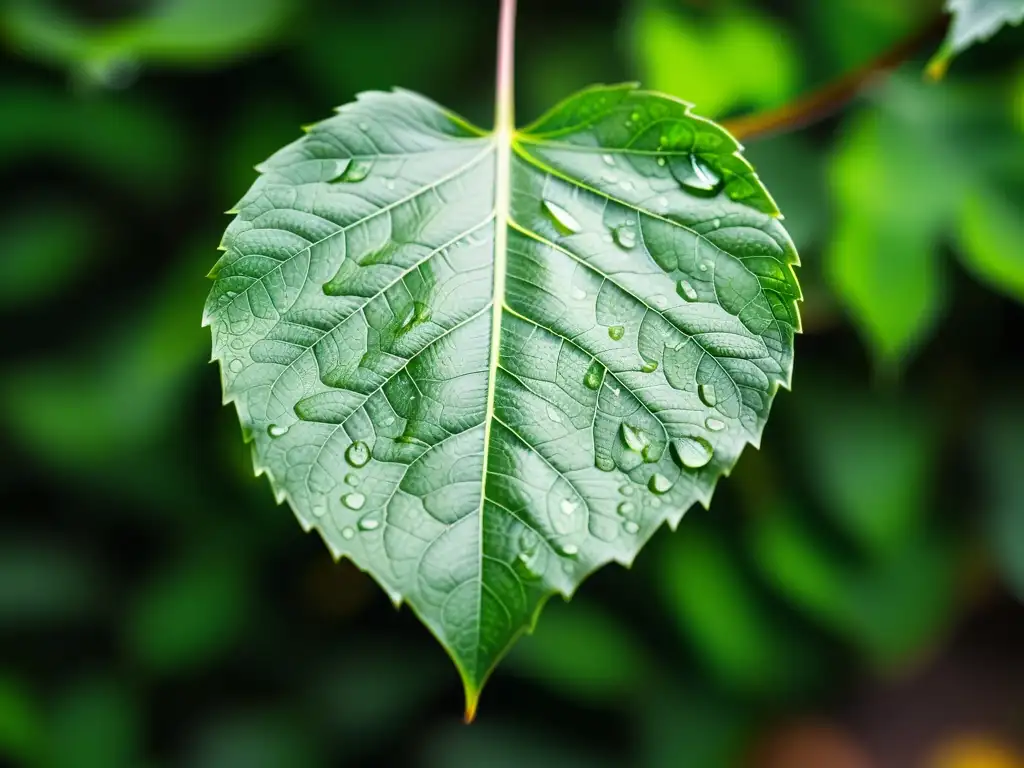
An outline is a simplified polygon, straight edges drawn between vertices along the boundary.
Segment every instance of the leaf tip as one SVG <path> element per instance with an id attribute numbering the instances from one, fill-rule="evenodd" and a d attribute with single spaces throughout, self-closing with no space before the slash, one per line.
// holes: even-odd
<path id="1" fill-rule="evenodd" d="M 466 700 L 464 718 L 464 722 L 468 725 L 473 723 L 476 717 L 479 702 L 480 690 L 472 687 L 467 683 L 465 689 Z"/>

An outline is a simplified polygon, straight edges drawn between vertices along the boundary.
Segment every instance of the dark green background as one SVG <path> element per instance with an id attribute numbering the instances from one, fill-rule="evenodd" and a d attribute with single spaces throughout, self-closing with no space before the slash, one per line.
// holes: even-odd
<path id="1" fill-rule="evenodd" d="M 780 393 L 760 451 L 749 450 L 708 511 L 693 510 L 675 534 L 660 532 L 630 572 L 610 566 L 586 583 L 571 605 L 549 604 L 536 635 L 519 644 L 487 686 L 476 725 L 463 726 L 458 675 L 428 633 L 349 564 L 334 565 L 319 539 L 305 534 L 252 473 L 233 410 L 224 407 L 200 314 L 227 211 L 253 180 L 252 166 L 359 91 L 396 85 L 418 90 L 485 126 L 491 121 L 496 1 L 175 0 L 212 15 L 138 23 L 155 1 L 0 2 L 0 174 L 0 309 L 4 357 L 0 397 L 0 489 L 0 765 L 73 767 L 174 766 L 261 768 L 355 765 L 468 766 L 635 766 L 697 768 L 988 768 L 977 749 L 1024 750 L 1024 311 L 1024 29 L 1010 29 L 955 61 L 945 82 L 927 84 L 920 73 L 939 36 L 897 72 L 812 128 L 748 143 L 749 155 L 780 204 L 803 258 L 805 334 L 798 338 L 794 391 Z M 520 0 L 517 108 L 523 123 L 584 84 L 632 79 L 695 102 L 698 114 L 720 118 L 778 106 L 859 66 L 928 23 L 940 10 L 932 0 L 626 0 Z M 935 755 L 959 748 L 968 761 L 941 763 Z"/>

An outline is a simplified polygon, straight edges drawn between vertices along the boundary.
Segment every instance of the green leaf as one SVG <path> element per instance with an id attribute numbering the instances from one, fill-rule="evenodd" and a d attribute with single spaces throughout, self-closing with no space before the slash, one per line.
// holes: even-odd
<path id="1" fill-rule="evenodd" d="M 634 55 L 645 82 L 655 89 L 679 96 L 694 103 L 701 113 L 716 117 L 740 108 L 763 108 L 780 104 L 795 91 L 798 81 L 799 63 L 785 29 L 747 8 L 741 13 L 727 12 L 710 22 L 699 25 L 692 19 L 652 2 L 642 4 L 632 28 L 632 40 Z M 708 61 L 715 61 L 715 67 L 706 66 Z M 770 61 L 772 66 L 763 66 L 764 61 Z"/>
<path id="2" fill-rule="evenodd" d="M 551 594 L 571 595 L 584 577 L 608 561 L 630 564 L 645 541 L 666 520 L 674 527 L 694 501 L 707 505 L 717 479 L 732 468 L 746 443 L 758 443 L 775 391 L 790 380 L 799 291 L 792 268 L 798 259 L 773 202 L 727 132 L 670 98 L 623 85 L 582 90 L 526 129 L 485 134 L 432 102 L 408 91 L 366 93 L 258 167 L 262 175 L 240 203 L 224 240 L 203 322 L 212 326 L 214 357 L 220 362 L 226 401 L 235 403 L 259 473 L 268 475 L 278 500 L 288 500 L 304 528 L 319 530 L 335 557 L 347 556 L 377 579 L 396 603 L 407 602 L 448 651 L 464 678 L 470 717 L 485 679 Z"/>
<path id="3" fill-rule="evenodd" d="M 139 62 L 194 65 L 220 62 L 260 48 L 275 39 L 291 10 L 287 0 L 151 0 L 147 9 L 137 15 L 97 25 L 89 25 L 70 16 L 51 0 L 12 0 L 0 15 L 0 32 L 20 51 L 40 60 L 82 67 L 86 75 L 102 83 L 118 76 L 120 68 Z"/>
<path id="4" fill-rule="evenodd" d="M 946 39 L 938 52 L 929 63 L 927 69 L 930 76 L 937 79 L 943 76 L 953 58 L 976 43 L 988 40 L 1003 26 L 1008 24 L 1019 25 L 1024 18 L 1024 0 L 946 0 L 946 10 L 954 16 Z"/>
<path id="5" fill-rule="evenodd" d="M 977 190 L 964 199 L 957 230 L 960 257 L 966 267 L 994 290 L 1000 291 L 1020 302 L 1024 302 L 1024 251 L 1021 246 L 1024 241 L 1024 225 L 1020 218 L 1019 205 L 1016 209 L 1009 201 L 997 193 Z"/>
<path id="6" fill-rule="evenodd" d="M 925 340 L 943 308 L 945 296 L 938 250 L 941 228 L 950 214 L 954 186 L 945 166 L 934 164 L 934 150 L 930 147 L 918 122 L 886 110 L 862 114 L 850 123 L 834 157 L 831 180 L 837 215 L 833 238 L 825 254 L 826 275 L 883 369 L 894 369 Z"/>

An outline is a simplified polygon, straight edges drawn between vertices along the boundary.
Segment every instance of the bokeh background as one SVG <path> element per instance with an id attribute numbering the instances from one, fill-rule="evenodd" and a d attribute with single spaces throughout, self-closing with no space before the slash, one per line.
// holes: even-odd
<path id="1" fill-rule="evenodd" d="M 676 534 L 660 531 L 630 571 L 610 566 L 587 581 L 571 604 L 550 603 L 535 634 L 518 644 L 487 687 L 476 725 L 462 725 L 461 684 L 443 652 L 407 610 L 396 611 L 371 580 L 348 563 L 337 564 L 253 475 L 233 409 L 224 408 L 200 315 L 225 216 L 254 178 L 252 166 L 359 91 L 398 85 L 423 92 L 483 125 L 490 122 L 497 0 L 1 0 L 0 5 L 0 307 L 3 364 L 0 397 L 0 765 L 65 768 L 313 768 L 321 766 L 635 766 L 651 768 L 1016 768 L 1024 766 L 1024 82 L 1024 28 L 1008 29 L 955 61 L 946 81 L 929 84 L 920 74 L 942 30 L 896 71 L 809 128 L 748 142 L 748 154 L 780 203 L 802 256 L 804 334 L 798 338 L 794 391 L 780 393 L 760 451 L 749 449 L 711 507 L 691 510 Z M 779 106 L 851 71 L 934 21 L 940 0 L 520 0 L 518 110 L 522 123 L 584 84 L 632 79 L 691 101 L 699 114 L 721 119 Z"/>

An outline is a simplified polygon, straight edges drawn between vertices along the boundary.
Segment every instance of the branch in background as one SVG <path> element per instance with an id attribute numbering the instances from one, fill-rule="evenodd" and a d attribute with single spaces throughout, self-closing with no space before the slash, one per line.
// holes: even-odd
<path id="1" fill-rule="evenodd" d="M 943 34 L 948 24 L 948 17 L 943 14 L 935 18 L 914 34 L 899 42 L 892 48 L 860 68 L 806 96 L 776 109 L 723 121 L 722 125 L 740 141 L 760 138 L 781 132 L 799 129 L 824 119 L 838 110 L 883 74 L 897 67 L 911 57 L 921 45 Z"/>

